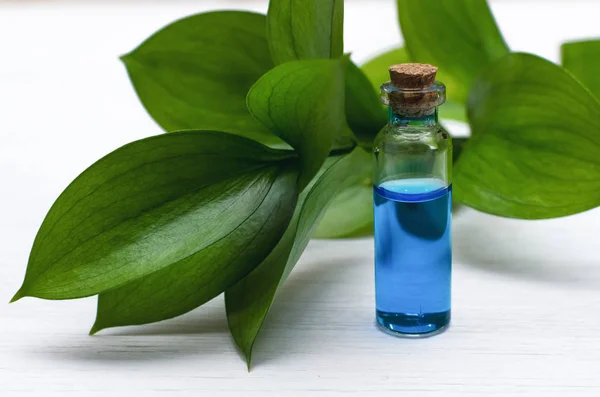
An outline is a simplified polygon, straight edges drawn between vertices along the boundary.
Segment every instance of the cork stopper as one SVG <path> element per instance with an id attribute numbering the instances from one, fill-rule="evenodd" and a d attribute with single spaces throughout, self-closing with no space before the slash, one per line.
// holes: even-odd
<path id="1" fill-rule="evenodd" d="M 389 70 L 391 81 L 393 85 L 400 89 L 415 90 L 427 88 L 433 86 L 438 69 L 437 67 L 428 64 L 410 63 L 392 65 Z"/>
<path id="2" fill-rule="evenodd" d="M 438 68 L 429 64 L 407 63 L 390 66 L 389 71 L 391 81 L 382 86 L 382 97 L 385 103 L 389 105 L 395 113 L 411 117 L 419 117 L 435 113 L 435 108 L 445 101 L 445 86 L 435 80 Z"/>

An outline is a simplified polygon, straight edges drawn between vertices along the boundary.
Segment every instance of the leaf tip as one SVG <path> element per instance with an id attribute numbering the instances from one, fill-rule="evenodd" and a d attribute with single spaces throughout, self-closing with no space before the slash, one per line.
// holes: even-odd
<path id="1" fill-rule="evenodd" d="M 25 292 L 23 287 L 21 287 L 12 298 L 9 303 L 13 303 L 28 295 Z"/>
<path id="2" fill-rule="evenodd" d="M 251 372 L 252 353 L 252 348 L 248 349 L 249 350 L 244 351 L 244 353 L 246 360 L 247 368 L 248 372 Z"/>
<path id="3" fill-rule="evenodd" d="M 105 327 L 103 327 L 96 322 L 95 322 L 91 328 L 89 332 L 89 335 L 92 336 L 94 335 L 103 329 Z"/>
<path id="4" fill-rule="evenodd" d="M 119 55 L 119 60 L 125 64 L 126 65 L 127 65 L 129 60 L 131 56 L 131 53 L 126 53 L 128 54 L 124 54 L 120 56 Z"/>

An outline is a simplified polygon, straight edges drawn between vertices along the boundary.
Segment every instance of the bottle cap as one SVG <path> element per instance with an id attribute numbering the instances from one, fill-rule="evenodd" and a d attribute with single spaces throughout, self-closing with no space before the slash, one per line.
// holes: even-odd
<path id="1" fill-rule="evenodd" d="M 429 115 L 435 113 L 435 108 L 445 102 L 445 86 L 441 83 L 435 81 L 438 68 L 432 65 L 415 63 L 406 63 L 390 66 L 389 71 L 391 81 L 382 85 L 382 99 L 383 103 L 391 107 L 395 113 L 410 117 L 421 117 L 425 115 Z"/>
<path id="2" fill-rule="evenodd" d="M 398 88 L 407 90 L 414 89 L 416 90 L 430 87 L 434 84 L 438 68 L 432 65 L 415 63 L 396 64 L 389 68 L 390 77 L 392 84 Z"/>

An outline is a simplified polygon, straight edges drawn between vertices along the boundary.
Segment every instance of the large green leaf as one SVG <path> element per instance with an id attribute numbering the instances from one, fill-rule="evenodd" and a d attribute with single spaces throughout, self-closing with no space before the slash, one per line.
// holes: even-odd
<path id="1" fill-rule="evenodd" d="M 319 59 L 339 58 L 343 53 L 343 0 L 270 0 L 267 21 L 267 34 L 272 57 L 276 64 L 280 64 L 290 61 L 308 59 Z"/>
<path id="2" fill-rule="evenodd" d="M 377 94 L 380 92 L 380 86 L 385 82 L 390 81 L 389 72 L 389 67 L 396 64 L 405 63 L 410 63 L 411 59 L 405 48 L 398 48 L 382 54 L 370 60 L 362 66 L 362 70 L 370 81 Z M 441 68 L 438 72 L 437 80 L 443 82 L 447 87 L 447 101 L 440 109 L 440 117 L 446 119 L 451 119 L 461 121 L 466 121 L 466 110 L 463 102 L 457 102 L 460 95 L 454 93 L 459 92 L 463 89 L 453 85 L 454 79 L 448 76 Z"/>
<path id="3" fill-rule="evenodd" d="M 349 62 L 346 73 L 346 117 L 348 125 L 361 145 L 364 147 L 370 148 L 375 137 L 387 122 L 387 114 L 380 102 L 379 95 L 371 89 L 371 85 L 367 77 L 353 62 Z"/>
<path id="4" fill-rule="evenodd" d="M 264 258 L 278 241 L 292 214 L 297 196 L 296 190 L 297 164 L 288 151 L 275 151 L 250 140 L 224 133 L 202 131 L 174 133 L 140 140 L 124 146 L 95 163 L 72 182 L 52 206 L 35 239 L 23 285 L 15 297 L 32 296 L 50 299 L 68 299 L 89 296 L 119 287 L 145 276 L 156 274 L 184 277 L 196 277 L 198 286 L 213 290 L 224 289 L 245 275 Z M 227 251 L 235 252 L 238 256 L 232 258 Z M 223 251 L 222 257 L 214 252 L 219 249 Z"/>
<path id="5" fill-rule="evenodd" d="M 598 67 L 600 64 L 600 40 L 588 40 L 590 41 L 571 42 L 563 44 L 561 48 L 563 66 L 572 73 L 598 98 L 600 98 L 600 75 L 598 72 Z"/>
<path id="6" fill-rule="evenodd" d="M 247 203 L 254 204 L 253 212 L 249 215 L 232 212 L 230 216 L 241 216 L 239 223 L 221 238 L 210 243 L 193 255 L 145 277 L 99 295 L 97 317 L 91 333 L 110 327 L 143 324 L 164 320 L 183 314 L 203 304 L 221 293 L 251 271 L 268 255 L 283 233 L 292 213 L 297 194 L 295 187 L 297 174 L 291 169 L 280 169 L 280 174 L 272 180 L 267 192 Z M 251 196 L 238 196 L 238 199 L 243 200 Z M 214 223 L 217 228 L 222 226 Z"/>
<path id="7" fill-rule="evenodd" d="M 356 177 L 360 172 L 364 159 L 370 156 L 358 147 L 349 155 L 330 157 L 308 187 L 300 197 L 292 221 L 278 245 L 260 266 L 233 287 L 227 290 L 225 295 L 229 326 L 234 339 L 245 355 L 250 367 L 252 348 L 270 308 L 277 290 L 297 262 L 309 241 L 312 233 L 328 205 L 337 192 L 346 185 L 355 183 Z"/>
<path id="8" fill-rule="evenodd" d="M 343 53 L 343 0 L 270 0 L 267 22 L 269 42 L 272 56 L 277 65 L 291 61 L 311 59 L 328 59 L 341 57 Z M 336 136 L 336 146 L 343 146 L 353 139 L 352 134 L 365 146 L 369 146 L 386 119 L 378 100 L 377 96 L 370 91 L 367 79 L 354 64 L 350 63 L 348 67 L 346 78 L 346 110 L 348 126 L 353 134 L 346 130 L 340 131 L 340 135 Z"/>
<path id="9" fill-rule="evenodd" d="M 170 24 L 150 37 L 134 51 L 122 57 L 139 98 L 151 116 L 167 131 L 191 129 L 218 130 L 239 134 L 269 144 L 282 142 L 271 134 L 252 118 L 246 107 L 246 95 L 250 87 L 265 73 L 273 67 L 266 37 L 266 19 L 264 15 L 233 11 L 222 11 L 195 15 Z"/>
<path id="10" fill-rule="evenodd" d="M 460 201 L 479 210 L 502 216 L 532 219 L 557 217 L 577 213 L 600 205 L 600 104 L 583 86 L 561 67 L 530 54 L 511 54 L 493 64 L 474 84 L 468 103 L 469 118 L 474 134 L 465 147 L 457 164 L 455 175 L 455 197 Z"/>
<path id="11" fill-rule="evenodd" d="M 509 52 L 485 0 L 397 0 L 400 24 L 408 52 L 414 61 L 436 65 L 445 75 L 442 81 L 450 87 L 449 91 L 450 99 L 460 104 L 465 102 L 470 87 L 477 76 L 490 62 L 503 56 Z"/>
<path id="12" fill-rule="evenodd" d="M 347 128 L 345 116 L 345 70 L 348 59 L 344 58 L 333 60 L 317 60 L 295 61 L 278 66 L 263 76 L 250 90 L 247 101 L 249 110 L 255 118 L 298 151 L 303 166 L 299 184 L 303 189 L 317 172 L 330 152 L 335 139 L 343 134 Z"/>

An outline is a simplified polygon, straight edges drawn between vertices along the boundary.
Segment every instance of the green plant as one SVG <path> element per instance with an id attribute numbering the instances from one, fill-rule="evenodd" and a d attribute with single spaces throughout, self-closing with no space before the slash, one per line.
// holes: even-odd
<path id="1" fill-rule="evenodd" d="M 480 210 L 506 217 L 538 219 L 569 215 L 600 205 L 600 104 L 594 95 L 600 94 L 600 80 L 583 55 L 600 51 L 598 42 L 568 43 L 563 49 L 565 69 L 532 55 L 510 53 L 484 0 L 397 0 L 406 47 L 388 52 L 359 68 L 343 52 L 343 0 L 271 0 L 267 16 L 244 12 L 213 12 L 182 19 L 157 32 L 131 53 L 122 57 L 141 102 L 153 118 L 169 133 L 130 143 L 97 161 L 68 186 L 51 208 L 35 239 L 23 285 L 12 300 L 27 296 L 49 299 L 70 299 L 98 295 L 98 314 L 92 333 L 108 327 L 150 323 L 181 315 L 224 292 L 230 331 L 250 364 L 252 348 L 277 291 L 294 266 L 312 236 L 338 238 L 372 233 L 371 161 L 368 153 L 373 139 L 387 119 L 374 88 L 386 79 L 389 64 L 411 61 L 434 63 L 440 67 L 440 79 L 448 85 L 449 98 L 441 117 L 469 121 L 473 138 L 455 140 L 455 200 Z M 572 74 L 589 86 L 585 88 Z"/>

